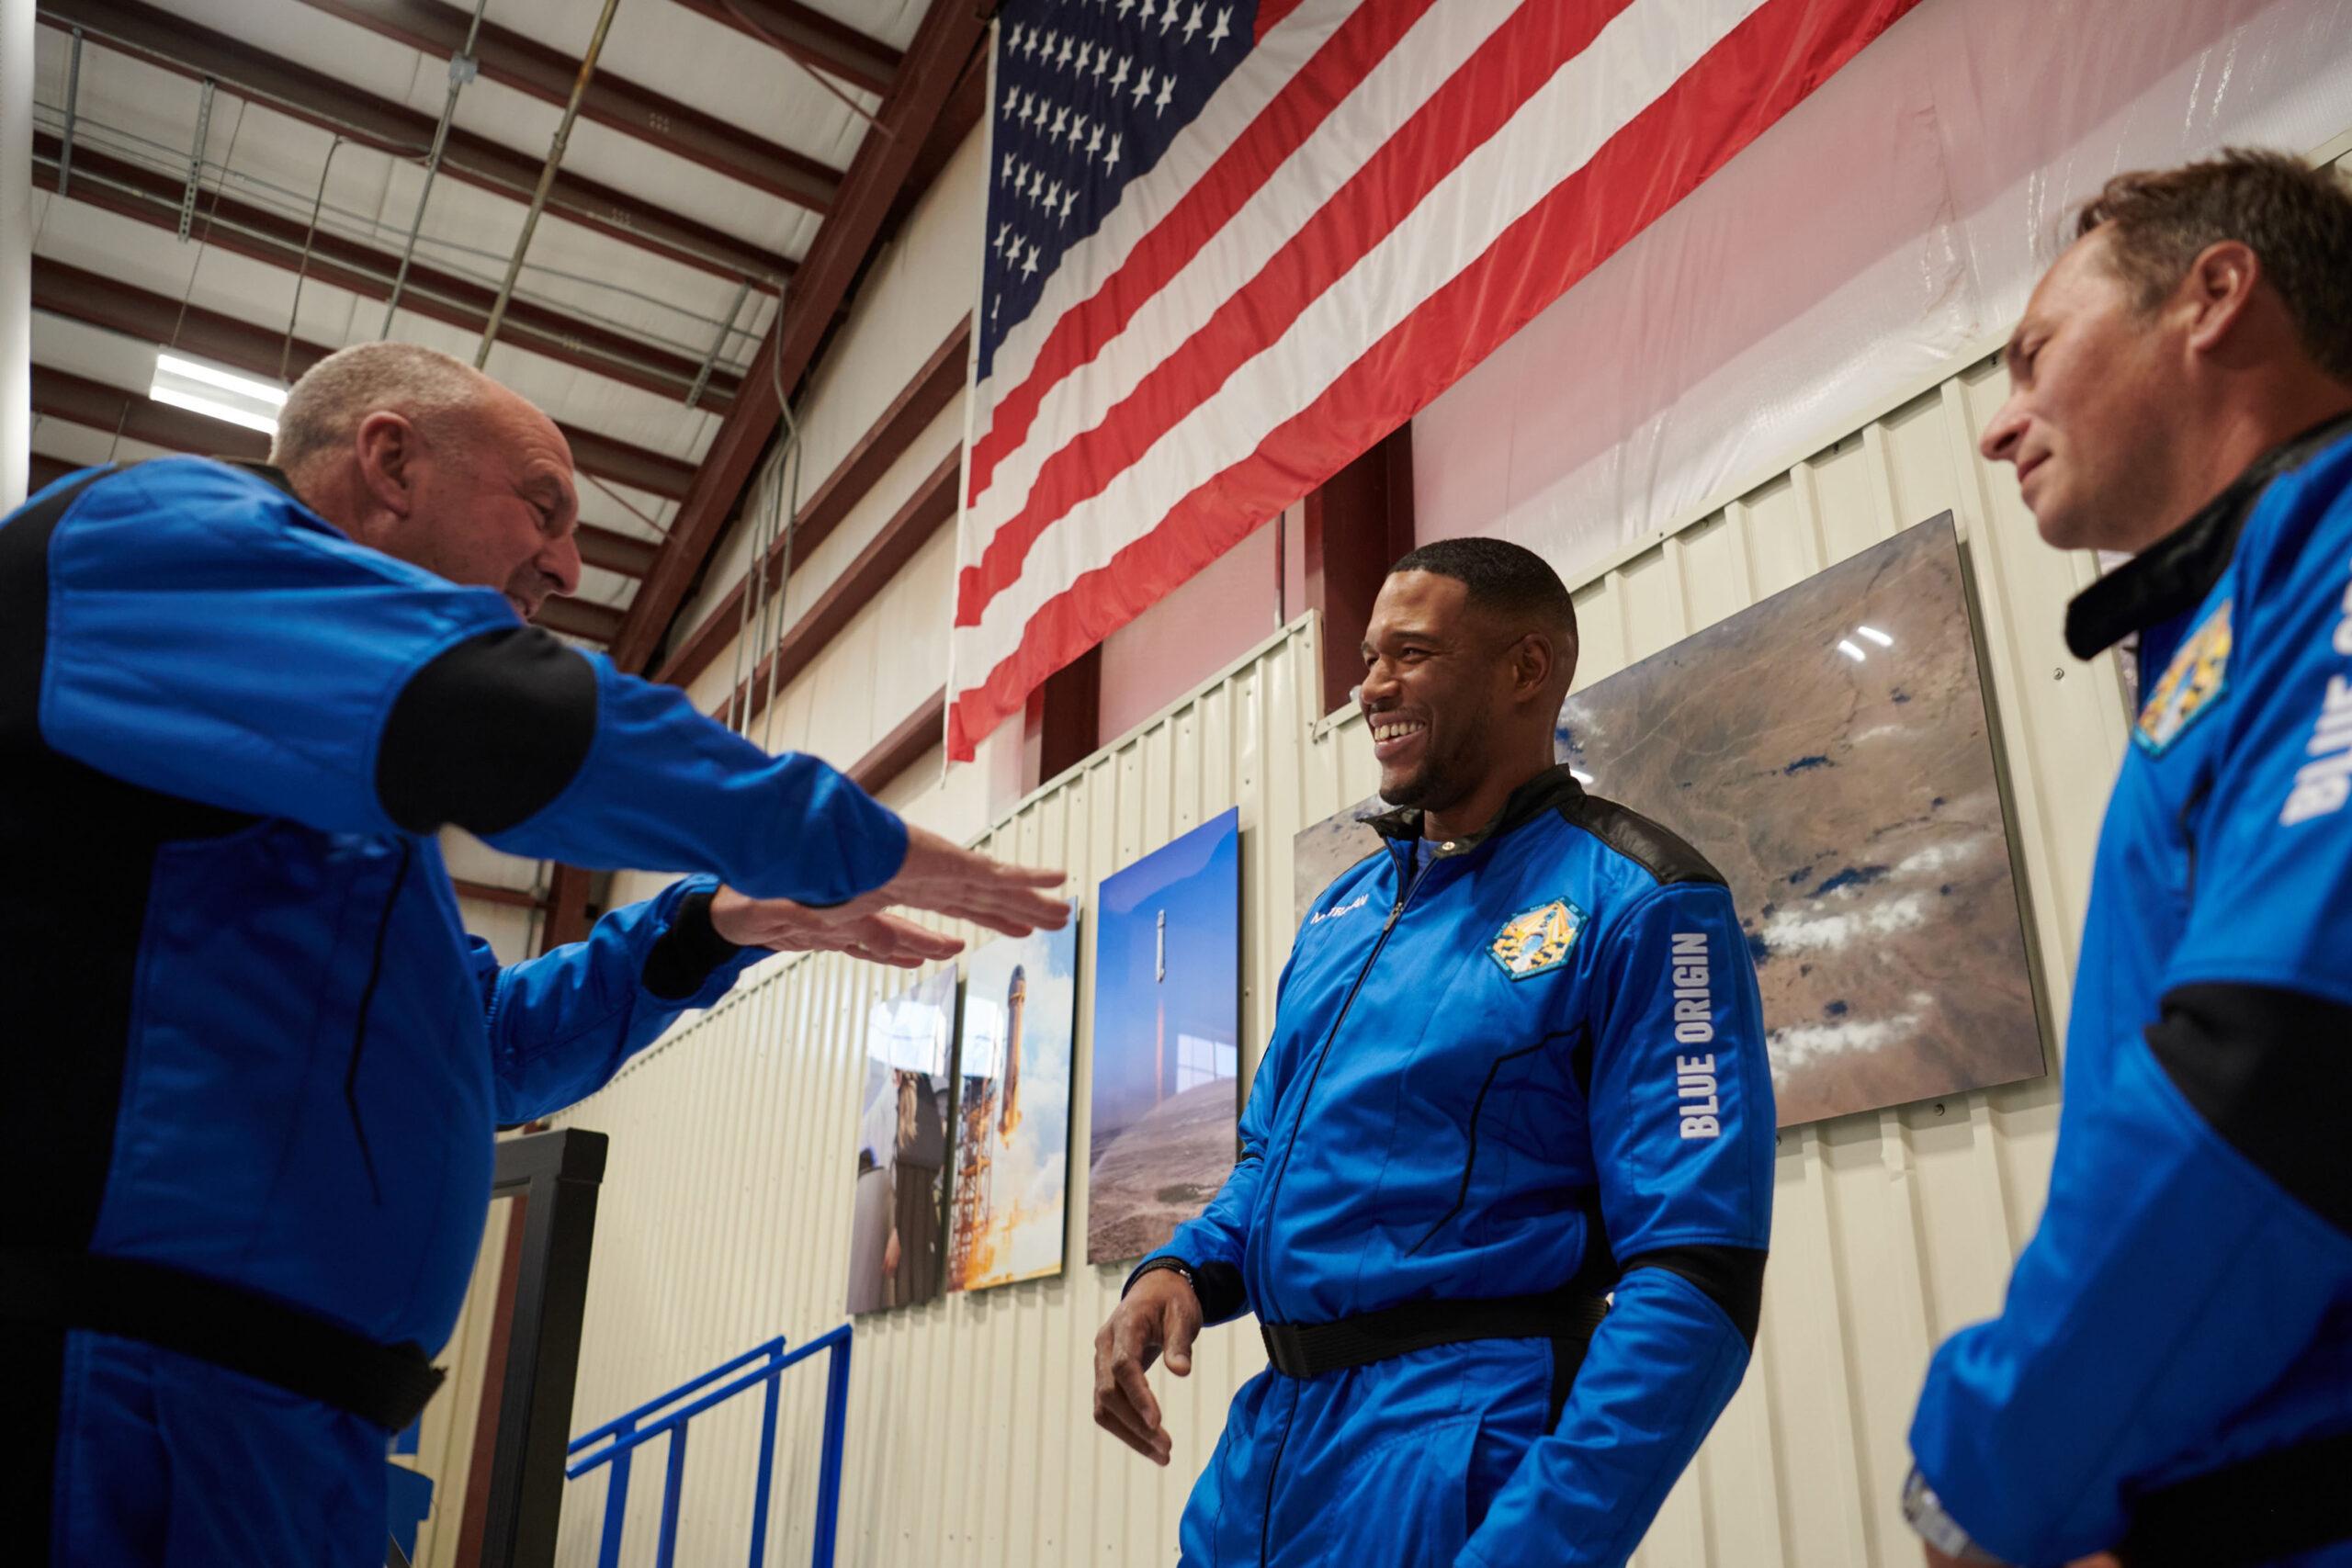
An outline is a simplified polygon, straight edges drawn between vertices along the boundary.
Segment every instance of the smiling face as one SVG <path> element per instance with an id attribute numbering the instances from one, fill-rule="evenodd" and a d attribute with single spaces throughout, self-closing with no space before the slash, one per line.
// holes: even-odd
<path id="1" fill-rule="evenodd" d="M 1513 710 L 1512 649 L 1515 643 L 1470 605 L 1464 582 L 1429 571 L 1404 570 L 1388 577 L 1376 600 L 1363 644 L 1365 673 L 1359 694 L 1381 771 L 1380 795 L 1392 805 L 1442 811 L 1476 790 L 1496 766 L 1498 734 Z"/>
<path id="2" fill-rule="evenodd" d="M 2107 253 L 2108 233 L 2100 229 L 2072 245 L 2038 286 L 2004 355 L 2011 381 L 2010 394 L 1984 433 L 1979 448 L 1987 460 L 2015 465 L 2022 496 L 2045 542 L 2061 548 L 2138 549 L 2184 520 L 2169 514 L 2176 489 L 2174 424 L 2184 408 L 2185 324 L 2167 308 L 2142 313 Z"/>

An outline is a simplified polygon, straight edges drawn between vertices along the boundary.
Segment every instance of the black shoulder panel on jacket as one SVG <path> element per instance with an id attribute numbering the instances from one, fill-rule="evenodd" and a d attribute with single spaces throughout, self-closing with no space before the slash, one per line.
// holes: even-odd
<path id="1" fill-rule="evenodd" d="M 1763 1277 L 1768 1255 L 1763 1249 L 1715 1245 L 1668 1247 L 1648 1252 L 1624 1262 L 1625 1273 L 1644 1268 L 1661 1268 L 1690 1281 L 1722 1307 L 1751 1348 L 1758 1327 Z"/>
<path id="2" fill-rule="evenodd" d="M 1611 848 L 1651 872 L 1662 885 L 1690 883 L 1725 885 L 1725 879 L 1694 847 L 1664 827 L 1616 802 L 1589 795 L 1581 794 L 1559 807 L 1563 818 L 1592 833 Z"/>
<path id="3" fill-rule="evenodd" d="M 2331 1111 L 2352 1100 L 2352 1008 L 2299 991 L 2238 984 L 2203 984 L 2178 987 L 2163 997 L 2160 1019 L 2145 1032 L 2155 1059 L 2185 1098 L 2215 1131 L 2288 1192 L 2347 1235 L 2352 1235 L 2352 1159 L 2346 1159 L 2339 1122 Z"/>
<path id="4" fill-rule="evenodd" d="M 586 758 L 596 727 L 598 694 L 595 671 L 588 660 L 542 629 L 520 626 L 494 630 L 454 645 L 414 673 L 393 704 L 378 752 L 375 785 L 388 815 L 404 829 L 424 833 L 451 823 L 485 837 L 512 828 L 548 805 L 569 784 Z"/>

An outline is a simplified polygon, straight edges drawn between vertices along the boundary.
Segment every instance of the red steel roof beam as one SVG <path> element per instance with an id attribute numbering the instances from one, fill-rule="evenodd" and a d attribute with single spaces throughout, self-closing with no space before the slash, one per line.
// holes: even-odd
<path id="1" fill-rule="evenodd" d="M 209 78 L 289 115 L 394 155 L 422 157 L 433 141 L 436 118 L 363 93 L 326 74 L 287 62 L 238 39 L 132 0 L 41 0 L 40 20 L 61 30 L 79 27 L 95 40 L 191 78 Z M 660 209 L 599 183 L 559 171 L 548 207 L 563 217 L 658 255 L 728 278 L 748 276 L 771 291 L 796 264 L 707 225 Z M 521 203 L 529 201 L 543 161 L 453 127 L 446 141 L 441 169 L 452 176 Z"/>
<path id="2" fill-rule="evenodd" d="M 300 270 L 326 285 L 379 301 L 388 299 L 398 257 L 332 233 L 308 234 L 302 223 L 231 197 L 207 196 L 199 200 L 196 229 L 208 244 L 288 271 Z M 697 361 L 533 302 L 511 299 L 500 342 L 643 390 L 682 400 L 699 368 Z M 73 199 L 166 230 L 175 230 L 184 181 L 79 145 L 74 149 Z M 412 265 L 401 309 L 478 333 L 485 325 L 495 290 L 473 280 L 422 265 Z M 55 135 L 35 131 L 35 185 L 55 191 L 61 144 Z M 718 412 L 731 408 L 739 381 L 730 374 L 714 373 L 701 402 Z"/>
<path id="3" fill-rule="evenodd" d="M 713 439 L 655 568 L 633 603 L 613 655 L 629 671 L 647 670 L 680 606 L 737 507 L 780 418 L 775 389 L 795 389 L 813 361 L 960 75 L 983 37 L 985 24 L 970 0 L 933 0 L 879 115 L 878 127 L 862 138 L 834 210 L 826 218 L 776 321 L 745 375 L 737 402 Z"/>
<path id="4" fill-rule="evenodd" d="M 582 100 L 582 117 L 809 210 L 822 214 L 837 194 L 841 174 L 821 163 L 657 92 L 613 76 L 600 67 Z M 401 42 L 437 60 L 454 56 L 462 49 L 470 17 L 464 9 L 430 0 L 304 0 L 313 7 Z M 560 107 L 568 102 L 579 62 L 528 37 L 485 21 L 476 39 L 475 55 L 482 76 Z"/>

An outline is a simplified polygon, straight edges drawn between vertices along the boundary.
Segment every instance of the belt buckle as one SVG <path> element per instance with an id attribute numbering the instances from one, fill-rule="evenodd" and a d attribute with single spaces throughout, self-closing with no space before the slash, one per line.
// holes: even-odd
<path id="1" fill-rule="evenodd" d="M 1271 1365 L 1278 1371 L 1287 1376 L 1303 1377 L 1306 1359 L 1303 1337 L 1298 1325 L 1264 1322 L 1261 1318 L 1260 1325 L 1261 1337 Z"/>

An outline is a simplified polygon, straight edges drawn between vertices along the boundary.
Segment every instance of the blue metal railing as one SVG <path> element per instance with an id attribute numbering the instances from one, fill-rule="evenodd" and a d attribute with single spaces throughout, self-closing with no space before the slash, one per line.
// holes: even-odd
<path id="1" fill-rule="evenodd" d="M 791 1366 L 822 1350 L 829 1358 L 812 1568 L 830 1568 L 834 1560 L 852 1332 L 845 1324 L 787 1353 L 781 1335 L 571 1441 L 567 1452 L 574 1455 L 608 1438 L 610 1442 L 566 1469 L 567 1479 L 575 1479 L 602 1465 L 611 1465 L 598 1562 L 600 1568 L 617 1568 L 633 1450 L 665 1434 L 669 1441 L 656 1560 L 657 1568 L 672 1568 L 691 1419 L 759 1384 L 765 1388 L 749 1563 L 759 1568 L 763 1560 L 772 1483 L 781 1373 Z M 752 1370 L 680 1408 L 653 1415 L 747 1366 Z"/>

